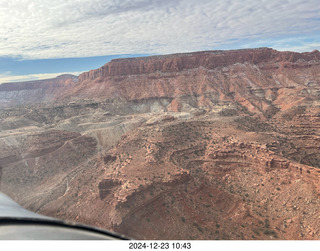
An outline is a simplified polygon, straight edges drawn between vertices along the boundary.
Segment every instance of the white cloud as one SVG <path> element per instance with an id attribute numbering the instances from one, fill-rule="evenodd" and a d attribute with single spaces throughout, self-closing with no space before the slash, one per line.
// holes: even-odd
<path id="1" fill-rule="evenodd" d="M 277 47 L 276 49 L 280 51 L 288 51 L 305 52 L 310 52 L 314 50 L 319 50 L 320 48 L 320 42 L 315 42 L 313 43 L 307 43 L 303 45 L 296 46 L 292 46 L 288 45 L 287 46 Z"/>
<path id="2" fill-rule="evenodd" d="M 240 48 L 254 48 L 266 46 L 269 47 L 273 46 L 272 47 L 280 51 L 287 51 L 306 52 L 310 52 L 314 50 L 319 50 L 320 46 L 320 33 L 317 37 L 316 35 L 313 39 L 310 39 L 310 37 L 291 37 L 287 38 L 269 39 L 259 40 L 247 42 L 242 44 Z"/>
<path id="3" fill-rule="evenodd" d="M 169 53 L 210 49 L 218 49 L 235 41 L 262 41 L 266 39 L 281 37 L 302 36 L 320 34 L 320 6 L 317 0 L 264 0 L 260 1 L 244 0 L 181 0 L 177 1 L 167 0 L 56 0 L 0 0 L 0 56 L 21 56 L 25 58 L 46 58 L 79 57 L 121 54 L 154 53 Z"/>
<path id="4" fill-rule="evenodd" d="M 34 80 L 38 80 L 54 78 L 61 75 L 67 74 L 71 74 L 77 76 L 82 72 L 71 72 L 53 73 L 34 74 L 24 75 L 16 75 L 12 76 L 10 72 L 5 72 L 7 73 L 0 74 L 0 84 L 4 83 L 15 82 L 30 81 Z"/>

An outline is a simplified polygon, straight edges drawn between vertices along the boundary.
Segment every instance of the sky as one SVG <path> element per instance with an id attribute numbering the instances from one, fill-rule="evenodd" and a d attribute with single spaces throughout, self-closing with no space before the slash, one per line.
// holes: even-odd
<path id="1" fill-rule="evenodd" d="M 48 78 L 67 73 L 71 73 L 77 75 L 84 71 L 100 67 L 113 58 L 126 57 L 135 57 L 149 55 L 210 50 L 221 50 L 266 47 L 270 47 L 282 51 L 286 50 L 302 52 L 320 49 L 320 7 L 319 0 L 9 0 L 0 0 L 0 83 Z"/>

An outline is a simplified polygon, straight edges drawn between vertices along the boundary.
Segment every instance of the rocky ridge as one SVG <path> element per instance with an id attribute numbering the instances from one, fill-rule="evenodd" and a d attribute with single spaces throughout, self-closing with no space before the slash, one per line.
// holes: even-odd
<path id="1" fill-rule="evenodd" d="M 67 90 L 76 86 L 77 81 L 77 77 L 72 75 L 61 75 L 56 78 L 44 80 L 32 81 L 24 82 L 8 83 L 4 83 L 0 85 L 0 107 L 8 107 L 12 106 L 39 103 L 46 102 L 53 102 L 56 98 L 60 96 Z"/>

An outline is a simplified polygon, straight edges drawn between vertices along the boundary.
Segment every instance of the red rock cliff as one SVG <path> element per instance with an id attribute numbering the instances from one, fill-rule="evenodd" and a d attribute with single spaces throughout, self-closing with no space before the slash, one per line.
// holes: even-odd
<path id="1" fill-rule="evenodd" d="M 222 67 L 239 63 L 243 63 L 247 62 L 251 64 L 270 63 L 288 62 L 295 63 L 299 60 L 309 61 L 314 60 L 318 61 L 320 58 L 320 53 L 316 50 L 310 53 L 282 52 L 277 51 L 270 48 L 261 48 L 257 49 L 249 49 L 225 51 L 209 51 L 189 53 L 174 54 L 170 55 L 120 59 L 115 59 L 96 70 L 94 70 L 84 73 L 79 76 L 79 82 L 100 77 L 121 76 L 145 74 L 153 73 L 158 71 L 163 72 L 178 72 L 184 70 L 193 69 L 201 67 L 208 69 L 214 69 L 218 67 Z"/>
<path id="2" fill-rule="evenodd" d="M 254 113 L 260 113 L 271 109 L 270 102 L 275 100 L 278 95 L 287 91 L 277 91 L 282 88 L 304 88 L 310 82 L 318 86 L 320 63 L 320 52 L 316 50 L 312 52 L 301 53 L 291 52 L 281 52 L 268 48 L 260 48 L 258 49 L 251 49 L 224 51 L 209 51 L 137 58 L 119 59 L 113 60 L 97 70 L 93 70 L 80 75 L 77 87 L 66 93 L 66 97 L 82 97 L 107 99 L 112 98 L 119 98 L 127 100 L 138 100 L 154 98 L 164 98 L 177 99 L 188 96 L 197 97 L 197 106 L 210 107 L 214 102 L 223 101 L 234 101 Z M 175 100 L 173 102 L 181 104 Z"/>

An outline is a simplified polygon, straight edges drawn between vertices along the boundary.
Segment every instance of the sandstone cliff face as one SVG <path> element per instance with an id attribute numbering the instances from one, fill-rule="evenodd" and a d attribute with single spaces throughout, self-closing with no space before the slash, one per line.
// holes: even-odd
<path id="1" fill-rule="evenodd" d="M 260 49 L 227 51 L 212 51 L 140 58 L 124 59 L 113 60 L 100 68 L 80 75 L 77 87 L 67 92 L 65 97 L 83 97 L 107 99 L 142 100 L 158 98 L 170 98 L 172 103 L 163 108 L 166 109 L 180 111 L 202 107 L 210 110 L 218 102 L 235 102 L 250 112 L 265 116 L 280 107 L 286 109 L 293 103 L 297 102 L 296 98 L 290 97 L 285 93 L 299 91 L 315 99 L 319 94 L 320 51 L 315 51 L 308 53 L 280 52 L 267 48 Z M 312 89 L 307 85 L 313 85 Z M 306 96 L 301 95 L 301 99 Z"/>
<path id="2" fill-rule="evenodd" d="M 68 75 L 49 80 L 19 83 L 4 84 L 0 85 L 0 105 L 21 104 L 36 102 L 67 102 L 71 100 L 90 99 L 130 101 L 142 102 L 152 99 L 166 99 L 170 102 L 158 109 L 181 111 L 202 107 L 210 110 L 218 102 L 235 102 L 250 112 L 266 116 L 277 107 L 286 109 L 297 100 L 287 97 L 286 93 L 298 91 L 305 96 L 317 97 L 319 93 L 319 73 L 320 51 L 315 51 L 308 53 L 282 52 L 267 48 L 226 51 L 210 51 L 124 59 L 115 59 L 98 69 L 83 73 L 78 78 Z M 288 107 L 283 106 L 285 103 Z M 277 100 L 280 96 L 281 100 Z"/>
<path id="3" fill-rule="evenodd" d="M 258 49 L 249 49 L 229 51 L 210 51 L 189 53 L 175 54 L 163 56 L 156 56 L 136 58 L 119 59 L 115 59 L 98 69 L 80 75 L 79 78 L 80 82 L 84 81 L 88 79 L 92 80 L 96 78 L 118 76 L 138 75 L 154 73 L 158 71 L 163 73 L 170 72 L 180 72 L 184 70 L 189 70 L 202 67 L 211 70 L 232 65 L 238 63 L 242 64 L 247 63 L 257 65 L 262 64 L 291 63 L 304 62 L 319 61 L 320 57 L 319 51 L 314 51 L 310 53 L 281 52 L 268 48 L 260 48 Z M 290 64 L 286 64 L 282 67 L 288 67 Z"/>

